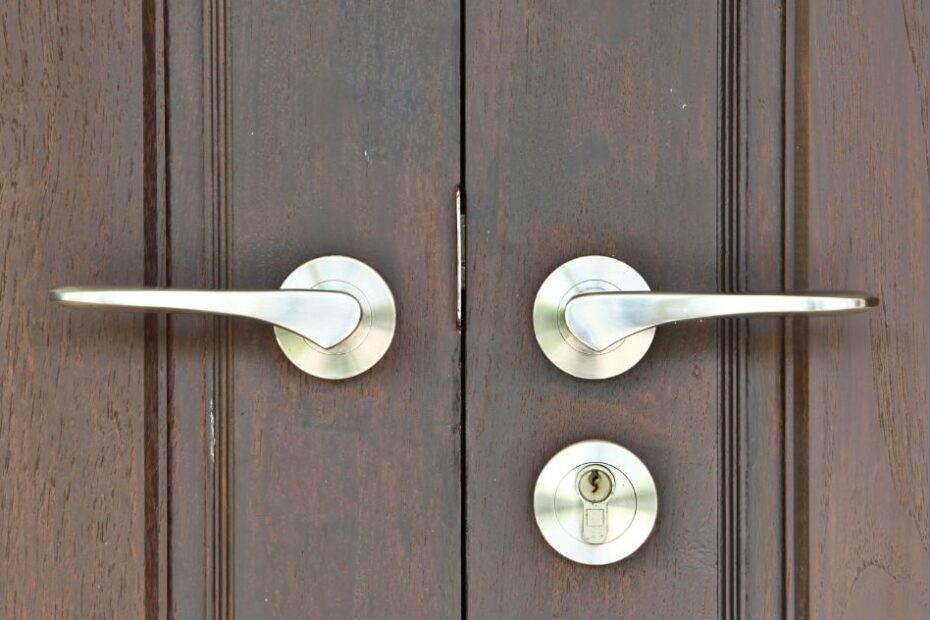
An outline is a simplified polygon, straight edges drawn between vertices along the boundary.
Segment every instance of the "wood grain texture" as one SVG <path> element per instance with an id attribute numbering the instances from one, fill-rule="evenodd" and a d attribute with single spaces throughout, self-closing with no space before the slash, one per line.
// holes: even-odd
<path id="1" fill-rule="evenodd" d="M 98 316 L 51 306 L 46 293 L 53 286 L 86 283 L 141 284 L 144 275 L 142 21 L 139 2 L 98 4 L 13 1 L 0 4 L 0 227 L 3 242 L 0 288 L 0 487 L 0 617 L 142 617 L 145 603 L 144 409 L 145 402 L 143 318 L 139 316 Z"/>
<path id="2" fill-rule="evenodd" d="M 874 313 L 842 321 L 809 323 L 810 523 L 810 618 L 930 617 L 930 369 L 930 77 L 930 5 L 909 1 L 894 5 L 870 2 L 811 2 L 809 6 L 809 85 L 804 93 L 810 112 L 810 131 L 806 145 L 809 174 L 808 275 L 811 287 L 837 286 L 875 291 L 883 305 Z"/>
<path id="3" fill-rule="evenodd" d="M 722 285 L 718 263 L 718 11 L 714 3 L 564 3 L 466 2 L 466 168 L 469 203 L 466 403 L 468 615 L 475 617 L 551 617 L 706 618 L 718 616 L 718 511 L 721 396 L 719 338 L 714 322 L 660 330 L 647 357 L 633 370 L 613 381 L 576 381 L 547 362 L 534 339 L 530 317 L 539 283 L 560 263 L 580 255 L 606 254 L 634 265 L 656 290 L 714 290 Z M 587 437 L 613 440 L 636 452 L 653 472 L 660 494 L 660 512 L 654 535 L 633 557 L 608 567 L 586 567 L 564 560 L 542 540 L 532 516 L 532 488 L 539 470 L 557 450 Z"/>
<path id="4" fill-rule="evenodd" d="M 375 368 L 350 381 L 326 382 L 305 375 L 283 358 L 268 327 L 237 322 L 230 335 L 228 420 L 231 608 L 238 617 L 456 617 L 460 612 L 460 344 L 455 322 L 455 236 L 453 191 L 459 177 L 458 5 L 448 0 L 398 3 L 294 2 L 233 4 L 228 11 L 228 200 L 229 287 L 277 287 L 290 271 L 316 255 L 345 254 L 361 259 L 380 272 L 391 286 L 398 307 L 398 328 L 391 349 Z"/>

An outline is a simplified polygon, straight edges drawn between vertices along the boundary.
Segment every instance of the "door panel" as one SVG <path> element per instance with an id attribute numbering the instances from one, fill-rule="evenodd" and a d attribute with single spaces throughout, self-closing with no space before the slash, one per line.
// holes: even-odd
<path id="1" fill-rule="evenodd" d="M 349 254 L 380 270 L 396 297 L 399 324 L 393 345 L 378 366 L 352 380 L 332 384 L 303 374 L 278 353 L 267 328 L 257 325 L 237 327 L 230 340 L 228 412 L 231 417 L 231 545 L 236 613 L 247 618 L 309 610 L 320 617 L 402 617 L 412 609 L 426 617 L 449 617 L 459 610 L 459 337 L 455 327 L 454 188 L 458 175 L 457 7 L 452 3 L 371 4 L 293 2 L 234 6 L 229 19 L 230 74 L 228 148 L 231 161 L 228 202 L 229 284 L 246 288 L 272 286 L 309 257 L 320 254 Z"/>
<path id="2" fill-rule="evenodd" d="M 0 67 L 0 227 L 4 241 L 0 251 L 0 369 L 0 617 L 138 617 L 145 608 L 147 535 L 151 514 L 146 508 L 145 454 L 148 377 L 143 374 L 148 344 L 141 316 L 114 316 L 105 321 L 88 314 L 67 314 L 48 303 L 48 288 L 68 282 L 105 279 L 115 283 L 141 283 L 144 277 L 142 47 L 141 18 L 138 2 L 115 2 L 94 9 L 81 3 L 65 7 L 52 2 L 4 2 L 0 7 L 3 28 Z"/>
<path id="3" fill-rule="evenodd" d="M 930 313 L 930 55 L 930 6 L 910 1 L 893 8 L 866 2 L 810 4 L 807 62 L 812 80 L 804 94 L 809 104 L 809 249 L 806 273 L 812 288 L 823 286 L 828 277 L 840 286 L 865 285 L 882 296 L 881 311 L 870 315 L 867 326 L 837 321 L 810 333 L 808 414 L 810 463 L 809 538 L 810 617 L 887 617 L 918 618 L 930 616 Z"/>
<path id="4" fill-rule="evenodd" d="M 530 2 L 500 9 L 495 3 L 466 3 L 466 161 L 470 226 L 466 394 L 468 611 L 478 617 L 496 613 L 551 617 L 621 613 L 625 617 L 874 617 L 882 610 L 904 618 L 926 616 L 926 445 L 926 351 L 927 176 L 926 9 L 911 4 L 890 12 L 871 5 L 788 3 L 766 6 L 737 2 L 632 8 L 603 2 L 559 7 Z M 610 382 L 579 382 L 554 369 L 538 351 L 528 315 L 541 280 L 566 259 L 600 252 L 629 262 L 662 290 L 866 289 L 879 293 L 884 306 L 870 315 L 832 321 L 758 319 L 661 328 L 647 357 L 634 370 Z M 592 436 L 617 441 L 639 454 L 653 471 L 659 491 L 659 516 L 654 535 L 639 552 L 615 566 L 594 568 L 568 563 L 545 545 L 532 523 L 531 487 L 547 458 L 569 443 Z"/>
<path id="5" fill-rule="evenodd" d="M 171 258 L 191 247 L 203 256 L 200 274 L 181 264 L 179 274 L 225 288 L 275 288 L 292 269 L 317 255 L 347 254 L 369 263 L 385 277 L 398 303 L 398 329 L 388 355 L 371 371 L 346 382 L 325 382 L 303 374 L 280 354 L 267 326 L 217 320 L 205 347 L 203 388 L 182 399 L 207 419 L 205 487 L 211 495 L 207 563 L 213 575 L 208 602 L 220 613 L 252 617 L 399 617 L 412 608 L 434 617 L 454 615 L 459 607 L 459 337 L 455 329 L 454 214 L 451 197 L 458 171 L 457 8 L 451 4 L 400 7 L 356 6 L 335 3 L 211 4 L 203 8 L 201 37 L 189 29 L 190 13 L 177 16 L 183 48 L 170 47 L 179 71 L 171 71 L 170 110 L 186 121 L 171 132 L 173 163 L 193 194 L 171 193 L 184 209 L 172 221 L 172 231 L 189 219 L 204 231 L 201 242 L 185 231 L 170 240 Z M 202 144 L 188 136 L 197 121 L 189 110 L 202 87 Z M 206 163 L 203 180 L 188 173 L 199 157 Z M 176 609 L 184 609 L 184 600 L 171 600 Z"/>
<path id="6" fill-rule="evenodd" d="M 686 333 L 659 329 L 649 355 L 629 373 L 610 381 L 579 381 L 560 371 L 544 357 L 534 337 L 531 319 L 533 299 L 544 278 L 567 259 L 590 254 L 612 255 L 638 269 L 653 287 L 669 290 L 714 290 L 718 288 L 717 70 L 718 13 L 713 3 L 502 3 L 466 2 L 466 175 L 469 201 L 466 409 L 468 612 L 475 617 L 597 617 L 624 612 L 624 617 L 706 617 L 717 613 L 718 500 L 720 421 L 720 338 L 713 323 L 688 326 Z M 543 542 L 532 517 L 532 488 L 539 470 L 554 453 L 572 442 L 592 438 L 614 440 L 643 458 L 659 488 L 659 515 L 653 536 L 635 555 L 618 564 L 589 568 L 564 560 Z"/>
<path id="7" fill-rule="evenodd" d="M 460 609 L 460 336 L 456 327 L 454 188 L 459 178 L 459 6 L 448 2 L 390 6 L 343 3 L 165 3 L 153 0 L 104 12 L 3 6 L 10 54 L 4 54 L 4 167 L 14 173 L 2 186 L 6 246 L 3 277 L 4 457 L 3 530 L 7 543 L 0 596 L 6 613 L 23 616 L 350 617 L 456 616 Z M 391 350 L 373 370 L 346 382 L 325 382 L 305 375 L 284 359 L 268 326 L 194 316 L 140 317 L 73 312 L 48 304 L 47 289 L 64 284 L 110 284 L 214 288 L 276 288 L 290 271 L 309 259 L 331 253 L 349 254 L 374 266 L 391 285 L 400 317 Z"/>

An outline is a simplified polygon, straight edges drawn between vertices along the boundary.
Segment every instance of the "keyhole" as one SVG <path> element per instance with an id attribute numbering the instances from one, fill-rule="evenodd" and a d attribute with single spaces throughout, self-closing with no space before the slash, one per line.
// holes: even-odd
<path id="1" fill-rule="evenodd" d="M 604 501 L 612 494 L 612 482 L 611 477 L 604 469 L 594 466 L 582 473 L 579 479 L 578 488 L 580 494 L 584 500 L 593 503 L 599 503 Z"/>

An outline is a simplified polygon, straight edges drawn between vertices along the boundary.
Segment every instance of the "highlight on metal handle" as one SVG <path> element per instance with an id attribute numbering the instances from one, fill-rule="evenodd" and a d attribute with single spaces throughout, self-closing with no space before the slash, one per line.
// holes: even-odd
<path id="1" fill-rule="evenodd" d="M 280 327 L 305 338 L 328 350 L 348 338 L 358 326 L 361 318 L 361 307 L 354 297 L 346 293 L 335 291 L 287 290 L 246 291 L 226 291 L 144 288 L 67 287 L 50 290 L 50 299 L 68 307 L 145 312 L 201 313 L 234 316 L 258 320 Z"/>
<path id="2" fill-rule="evenodd" d="M 304 263 L 287 277 L 279 290 L 224 291 L 146 288 L 60 288 L 50 291 L 50 300 L 71 307 L 150 312 L 204 313 L 249 318 L 273 325 L 278 345 L 289 360 L 306 373 L 323 379 L 346 379 L 360 374 L 373 366 L 384 356 L 391 344 L 396 326 L 396 305 L 388 284 L 374 269 L 359 260 L 344 256 L 323 256 Z"/>
<path id="3" fill-rule="evenodd" d="M 733 316 L 853 313 L 879 305 L 876 297 L 863 293 L 829 292 L 803 292 L 779 294 L 705 294 L 652 292 L 644 278 L 628 264 L 607 256 L 584 256 L 566 262 L 551 273 L 539 288 L 533 307 L 533 326 L 540 348 L 553 364 L 575 377 L 587 379 L 604 379 L 624 373 L 637 364 L 650 348 L 657 326 L 683 321 Z"/>
<path id="4" fill-rule="evenodd" d="M 572 334 L 592 350 L 600 352 L 618 342 L 645 330 L 665 324 L 689 320 L 739 316 L 812 314 L 833 314 L 863 311 L 878 304 L 878 299 L 865 293 L 724 294 L 655 293 L 649 292 L 585 293 L 570 299 L 565 307 L 565 322 Z"/>

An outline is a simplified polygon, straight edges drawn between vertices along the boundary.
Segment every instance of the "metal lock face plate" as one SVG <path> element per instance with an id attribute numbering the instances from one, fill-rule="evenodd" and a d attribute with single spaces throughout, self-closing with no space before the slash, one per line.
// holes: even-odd
<path id="1" fill-rule="evenodd" d="M 534 331 L 539 346 L 552 363 L 568 374 L 583 379 L 603 379 L 622 374 L 637 364 L 650 348 L 656 328 L 648 329 L 616 343 L 601 352 L 590 349 L 571 333 L 565 320 L 565 309 L 570 300 L 580 294 L 649 291 L 649 286 L 640 274 L 627 264 L 613 258 L 601 256 L 585 256 L 568 261 L 559 267 L 548 276 L 539 289 L 534 303 L 533 314 Z"/>
<path id="2" fill-rule="evenodd" d="M 639 458 L 623 447 L 608 441 L 590 440 L 571 445 L 554 456 L 542 470 L 536 484 L 534 496 L 534 510 L 537 523 L 544 538 L 554 549 L 567 558 L 580 563 L 598 565 L 615 562 L 630 555 L 644 543 L 653 529 L 657 511 L 657 494 L 652 476 Z"/>
<path id="3" fill-rule="evenodd" d="M 384 356 L 391 344 L 396 326 L 396 308 L 393 296 L 386 282 L 376 271 L 361 261 L 345 256 L 325 256 L 307 262 L 291 273 L 281 285 L 282 289 L 328 290 L 351 294 L 361 306 L 362 314 L 359 325 L 351 336 L 333 347 L 326 349 L 290 331 L 278 327 L 274 328 L 278 345 L 291 362 L 310 375 L 325 379 L 338 380 L 353 377 L 371 368 Z"/>

